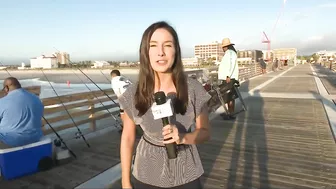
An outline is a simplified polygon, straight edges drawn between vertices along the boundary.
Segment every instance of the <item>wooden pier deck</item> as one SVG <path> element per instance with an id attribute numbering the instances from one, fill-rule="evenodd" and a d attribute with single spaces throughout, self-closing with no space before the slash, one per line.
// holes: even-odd
<path id="1" fill-rule="evenodd" d="M 92 148 L 87 147 L 83 141 L 70 146 L 71 148 L 76 154 L 78 158 L 70 163 L 56 167 L 48 171 L 42 172 L 17 179 L 9 181 L 1 180 L 0 183 L 0 188 L 17 189 L 71 189 L 90 179 L 120 162 L 119 151 L 120 143 L 120 134 L 117 132 L 110 132 L 98 137 L 97 137 L 88 140 Z"/>
<path id="2" fill-rule="evenodd" d="M 245 99 L 249 110 L 240 114 L 235 121 L 225 121 L 218 115 L 212 121 L 212 137 L 210 141 L 199 146 L 205 173 L 203 179 L 205 188 L 213 189 L 218 188 L 319 188 L 327 188 L 336 187 L 336 146 L 323 104 L 319 98 L 320 94 L 311 69 L 310 65 L 299 65 L 287 72 L 281 71 L 262 76 L 243 84 L 242 91 L 252 93 Z M 323 68 L 316 67 L 317 74 L 328 74 L 334 77 L 336 73 L 327 71 Z M 275 80 L 255 91 L 252 89 L 273 78 Z M 333 91 L 336 87 L 335 83 L 328 83 L 329 91 Z M 299 96 L 311 96 L 304 99 Z"/>
<path id="3" fill-rule="evenodd" d="M 243 83 L 240 88 L 249 110 L 238 115 L 236 121 L 226 121 L 219 116 L 220 110 L 211 116 L 212 134 L 211 140 L 204 144 L 198 146 L 205 172 L 202 180 L 205 189 L 226 188 L 230 189 L 239 188 L 336 188 L 336 147 L 331 124 L 336 122 L 335 115 L 327 114 L 326 108 L 336 111 L 335 104 L 324 105 L 323 101 L 335 99 L 336 83 L 329 78 L 336 78 L 336 73 L 327 70 L 318 66 L 313 66 L 317 75 L 313 73 L 311 65 L 300 65 L 281 71 L 273 72 L 254 78 Z M 120 135 L 115 131 L 110 131 L 98 137 L 88 139 L 92 147 L 88 149 L 82 141 L 70 146 L 77 153 L 78 159 L 68 164 L 43 172 L 10 181 L 0 180 L 0 188 L 34 189 L 39 188 L 64 189 L 73 188 L 87 181 L 102 172 L 119 163 L 119 147 Z M 322 94 L 318 79 L 320 80 L 328 94 Z M 120 182 L 109 186 L 109 188 L 120 188 Z M 111 118 L 103 123 L 109 124 Z M 333 121 L 329 123 L 328 117 Z"/>

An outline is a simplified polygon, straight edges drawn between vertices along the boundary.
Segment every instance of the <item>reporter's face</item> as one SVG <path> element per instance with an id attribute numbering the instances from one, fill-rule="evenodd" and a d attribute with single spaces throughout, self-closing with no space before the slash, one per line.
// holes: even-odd
<path id="1" fill-rule="evenodd" d="M 149 56 L 151 66 L 153 70 L 159 73 L 163 73 L 170 72 L 175 60 L 175 54 L 176 50 L 175 48 L 173 36 L 165 29 L 157 29 L 153 34 L 150 41 Z"/>

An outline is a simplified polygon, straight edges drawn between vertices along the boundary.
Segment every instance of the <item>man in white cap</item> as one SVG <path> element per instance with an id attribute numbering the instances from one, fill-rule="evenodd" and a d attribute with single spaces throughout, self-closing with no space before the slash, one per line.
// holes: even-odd
<path id="1" fill-rule="evenodd" d="M 218 79 L 220 83 L 227 82 L 225 83 L 230 83 L 231 79 L 239 80 L 238 76 L 239 72 L 237 60 L 237 52 L 235 48 L 233 42 L 232 44 L 229 38 L 223 38 L 221 47 L 222 46 L 224 53 L 224 55 L 219 66 L 218 75 Z M 228 114 L 226 118 L 229 119 L 235 119 L 235 118 L 232 114 L 234 113 L 235 103 L 234 99 L 232 98 L 233 92 L 228 93 L 228 99 L 233 99 L 230 101 L 228 101 Z"/>

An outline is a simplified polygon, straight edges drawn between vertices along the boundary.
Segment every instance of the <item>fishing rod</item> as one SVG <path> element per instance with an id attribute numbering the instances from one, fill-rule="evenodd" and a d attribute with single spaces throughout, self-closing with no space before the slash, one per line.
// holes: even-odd
<path id="1" fill-rule="evenodd" d="M 105 77 L 108 82 L 110 82 L 110 81 L 102 71 L 100 69 L 100 73 Z"/>
<path id="2" fill-rule="evenodd" d="M 120 110 L 120 105 L 113 100 L 109 95 L 96 84 L 93 80 L 78 67 L 76 67 L 86 78 L 90 80 L 90 82 L 91 82 L 106 96 L 115 104 L 119 107 Z M 122 125 L 121 124 L 121 123 L 113 114 L 109 112 L 112 116 L 113 118 L 117 123 L 118 124 Z M 69 62 L 69 63 L 73 64 L 73 63 L 69 58 L 65 57 Z M 105 78 L 109 81 L 111 81 L 104 75 L 106 74 L 103 74 Z M 59 50 L 54 47 L 54 49 L 59 52 L 60 52 Z M 83 80 L 82 82 L 85 84 L 85 83 Z M 88 89 L 92 92 L 89 88 Z M 96 98 L 98 99 L 97 96 Z"/>
<path id="3" fill-rule="evenodd" d="M 94 96 L 100 103 L 108 112 L 113 118 L 116 122 L 119 122 L 117 118 L 116 118 L 114 114 L 112 114 L 109 110 L 97 96 L 88 86 L 80 77 L 79 75 L 72 70 L 72 71 L 81 81 L 86 87 Z"/>
<path id="4" fill-rule="evenodd" d="M 77 129 L 78 132 L 74 135 L 76 135 L 76 139 L 77 138 L 83 137 L 82 138 L 88 147 L 90 147 L 90 146 L 85 137 L 82 133 L 78 126 L 71 115 L 68 110 L 64 104 L 62 100 L 54 88 L 46 75 L 43 70 L 42 68 L 41 71 L 43 74 L 45 78 L 56 95 L 61 103 L 63 107 L 69 116 L 69 118 L 70 118 Z"/>
<path id="5" fill-rule="evenodd" d="M 75 153 L 69 148 L 63 139 L 53 127 L 46 118 L 42 115 L 42 117 L 46 123 L 51 129 L 54 133 L 58 139 L 59 140 L 53 141 L 55 142 L 59 142 L 63 144 L 64 146 L 76 160 L 77 158 L 77 157 Z M 5 70 L 10 77 L 13 77 L 7 69 L 6 67 Z M 3 66 L 5 66 L 1 63 L 0 61 L 0 65 Z"/>
<path id="6" fill-rule="evenodd" d="M 120 105 L 113 100 L 109 95 L 96 84 L 93 80 L 78 67 L 76 68 L 87 78 L 101 91 L 114 103 L 120 108 Z M 73 62 L 67 58 L 66 58 L 72 65 L 73 63 Z M 59 50 L 54 47 L 55 50 L 59 52 L 60 52 Z M 106 79 L 106 76 L 105 77 Z"/>
<path id="7" fill-rule="evenodd" d="M 55 134 L 58 138 L 59 140 L 54 141 L 54 143 L 61 142 L 64 146 L 76 160 L 77 158 L 76 154 L 67 146 L 67 145 L 58 133 L 51 125 L 47 119 L 43 116 L 42 117 L 47 124 Z"/>

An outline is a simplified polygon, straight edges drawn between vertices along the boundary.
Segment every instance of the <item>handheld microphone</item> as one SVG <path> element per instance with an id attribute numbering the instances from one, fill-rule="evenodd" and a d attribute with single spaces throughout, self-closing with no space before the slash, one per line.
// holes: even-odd
<path id="1" fill-rule="evenodd" d="M 162 121 L 164 127 L 165 126 L 169 124 L 168 116 L 169 117 L 173 115 L 173 111 L 171 105 L 171 101 L 170 99 L 166 100 L 166 96 L 164 92 L 163 91 L 159 91 L 154 94 L 155 102 L 152 107 L 152 112 L 155 120 L 160 119 L 161 117 Z M 170 159 L 174 159 L 177 158 L 176 146 L 177 146 L 176 142 L 173 143 L 167 144 L 165 144 L 165 146 L 168 154 L 168 158 Z M 168 140 L 170 139 L 165 139 Z"/>

